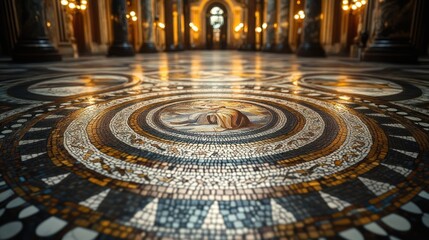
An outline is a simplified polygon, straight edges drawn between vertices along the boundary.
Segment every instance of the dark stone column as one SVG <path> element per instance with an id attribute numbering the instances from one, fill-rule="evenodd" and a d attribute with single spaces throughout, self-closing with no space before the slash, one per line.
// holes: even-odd
<path id="1" fill-rule="evenodd" d="M 165 0 L 164 3 L 164 12 L 165 20 L 164 18 L 165 24 L 165 43 L 166 47 L 165 51 L 174 51 L 176 50 L 174 40 L 174 33 L 173 14 L 173 0 Z"/>
<path id="2" fill-rule="evenodd" d="M 364 13 L 362 25 L 362 27 L 359 38 L 359 46 L 361 49 L 361 51 L 364 49 L 366 48 L 368 42 L 370 29 L 371 28 L 372 18 L 372 13 L 374 9 L 374 6 L 375 2 L 373 1 L 368 1 L 368 2 L 365 8 Z M 362 60 L 362 52 L 361 52 L 360 57 Z"/>
<path id="3" fill-rule="evenodd" d="M 304 22 L 302 42 L 297 51 L 297 55 L 301 57 L 325 57 L 325 52 L 320 43 L 320 36 L 321 14 L 321 0 L 306 0 L 305 5 L 305 17 Z"/>
<path id="4" fill-rule="evenodd" d="M 190 32 L 189 24 L 190 22 L 190 9 L 189 0 L 184 0 L 183 12 L 184 14 L 184 36 L 184 43 L 185 49 L 191 49 Z"/>
<path id="5" fill-rule="evenodd" d="M 45 27 L 44 4 L 44 0 L 21 0 L 21 33 L 12 55 L 13 61 L 20 62 L 32 62 L 55 61 L 60 61 L 61 57 L 60 55 L 48 38 Z"/>
<path id="6" fill-rule="evenodd" d="M 290 16 L 290 0 L 280 0 L 278 10 L 279 8 L 279 13 L 280 17 L 278 25 L 279 42 L 276 45 L 276 52 L 283 53 L 292 53 L 292 51 L 289 44 L 289 28 L 290 24 L 289 20 Z"/>
<path id="7" fill-rule="evenodd" d="M 0 3 L 0 42 L 1 48 L 0 55 L 5 54 L 3 55 L 12 56 L 14 47 L 19 37 L 19 22 L 17 21 L 16 5 L 17 2 L 14 0 L 2 0 Z"/>
<path id="8" fill-rule="evenodd" d="M 178 36 L 178 42 L 175 50 L 182 51 L 184 50 L 183 38 L 182 25 L 183 24 L 182 20 L 182 16 L 184 12 L 183 9 L 183 0 L 177 0 L 177 29 L 176 29 Z"/>
<path id="9" fill-rule="evenodd" d="M 134 56 L 134 50 L 132 46 L 128 40 L 128 24 L 126 16 L 126 0 L 112 0 L 111 10 L 111 14 L 113 30 L 114 40 L 108 51 L 108 56 Z"/>
<path id="10" fill-rule="evenodd" d="M 256 0 L 248 0 L 247 9 L 247 34 L 245 43 L 240 48 L 240 50 L 256 51 L 256 35 L 255 31 L 256 25 L 255 11 L 256 9 Z"/>
<path id="11" fill-rule="evenodd" d="M 141 54 L 142 53 L 154 53 L 158 52 L 158 51 L 155 44 L 153 28 L 153 22 L 154 24 L 153 17 L 154 16 L 153 11 L 154 7 L 153 0 L 143 0 L 142 9 L 143 15 L 142 13 L 143 19 L 144 28 L 143 37 L 143 43 L 140 49 Z"/>
<path id="12" fill-rule="evenodd" d="M 429 32 L 429 28 L 426 26 L 429 21 L 429 7 L 429 1 L 425 0 L 417 0 L 414 9 L 413 20 L 411 30 L 411 36 L 412 42 L 415 46 L 418 52 L 419 56 L 427 56 L 428 54 Z"/>
<path id="13" fill-rule="evenodd" d="M 276 22 L 277 11 L 276 10 L 276 0 L 268 0 L 267 13 L 267 19 L 266 24 L 267 22 L 267 27 L 265 31 L 266 37 L 266 41 L 264 46 L 262 50 L 265 51 L 270 52 L 275 51 L 275 30 L 274 25 Z"/>
<path id="14" fill-rule="evenodd" d="M 414 0 L 390 0 L 388 1 L 377 1 L 375 16 L 375 31 L 370 45 L 364 53 L 363 58 L 364 61 L 375 61 L 401 63 L 413 63 L 417 61 L 417 52 L 413 45 L 410 42 L 410 34 L 413 8 L 414 4 Z"/>
<path id="15" fill-rule="evenodd" d="M 262 27 L 262 25 L 264 22 L 265 3 L 265 1 L 263 0 L 256 0 L 256 7 L 255 12 L 258 12 L 259 14 L 259 21 L 255 23 L 255 28 L 258 27 Z M 260 44 L 256 45 L 256 50 L 262 50 L 264 46 L 264 39 L 265 31 L 261 31 L 259 34 L 259 35 L 255 32 L 256 37 L 259 37 L 259 39 L 255 40 Z"/>

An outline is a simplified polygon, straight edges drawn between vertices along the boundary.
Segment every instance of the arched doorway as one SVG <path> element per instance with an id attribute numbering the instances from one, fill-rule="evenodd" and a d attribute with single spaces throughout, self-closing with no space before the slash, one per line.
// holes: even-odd
<path id="1" fill-rule="evenodd" d="M 218 3 L 214 3 L 208 7 L 206 14 L 206 49 L 227 49 L 227 42 L 228 20 L 227 11 L 224 5 Z"/>

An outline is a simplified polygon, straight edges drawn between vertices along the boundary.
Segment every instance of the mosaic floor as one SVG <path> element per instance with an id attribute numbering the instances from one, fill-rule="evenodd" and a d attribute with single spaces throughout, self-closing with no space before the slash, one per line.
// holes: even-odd
<path id="1" fill-rule="evenodd" d="M 0 239 L 229 239 L 428 239 L 429 230 L 429 62 L 411 66 L 362 63 L 347 58 L 299 59 L 289 55 L 234 52 L 185 52 L 170 54 L 141 55 L 134 58 L 113 59 L 91 57 L 48 64 L 17 65 L 3 61 L 0 65 Z"/>

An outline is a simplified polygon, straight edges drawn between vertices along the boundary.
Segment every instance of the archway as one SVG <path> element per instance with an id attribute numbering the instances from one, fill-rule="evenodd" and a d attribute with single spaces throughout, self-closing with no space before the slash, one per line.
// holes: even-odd
<path id="1" fill-rule="evenodd" d="M 219 3 L 213 3 L 207 8 L 206 17 L 206 49 L 227 49 L 227 37 L 228 25 L 228 16 L 227 11 L 225 6 Z"/>

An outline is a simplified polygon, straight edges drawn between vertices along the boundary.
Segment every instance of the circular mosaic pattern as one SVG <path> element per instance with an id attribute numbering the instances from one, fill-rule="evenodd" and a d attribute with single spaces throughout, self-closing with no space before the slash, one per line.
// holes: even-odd
<path id="1" fill-rule="evenodd" d="M 105 238 L 142 238 L 225 239 L 231 237 L 254 238 L 274 238 L 299 236 L 303 238 L 327 237 L 353 239 L 361 237 L 394 236 L 402 232 L 428 232 L 427 202 L 429 195 L 424 187 L 428 182 L 427 157 L 429 142 L 425 127 L 428 117 L 384 100 L 386 96 L 407 93 L 406 84 L 396 81 L 373 81 L 394 91 L 386 95 L 376 93 L 367 98 L 359 92 L 341 91 L 341 96 L 319 82 L 335 87 L 341 79 L 335 74 L 303 74 L 296 82 L 283 81 L 283 74 L 265 72 L 262 77 L 266 84 L 255 83 L 255 75 L 229 80 L 217 82 L 211 77 L 191 83 L 181 84 L 188 76 L 175 75 L 168 83 L 156 78 L 162 74 L 151 72 L 144 76 L 153 80 L 139 84 L 133 77 L 100 74 L 100 88 L 88 95 L 65 93 L 63 85 L 69 85 L 70 92 L 81 92 L 80 85 L 87 80 L 69 83 L 76 75 L 33 81 L 11 87 L 10 93 L 17 93 L 21 87 L 43 100 L 48 96 L 55 97 L 55 101 L 38 103 L 4 118 L 1 123 L 0 135 L 3 173 L 0 180 L 0 219 L 7 215 L 11 220 L 0 222 L 0 234 L 10 238 L 17 236 L 31 225 L 37 237 L 64 237 L 79 236 L 83 239 Z M 272 84 L 270 76 L 280 77 Z"/>
<path id="2" fill-rule="evenodd" d="M 388 78 L 371 75 L 359 74 L 332 74 L 324 73 L 322 74 L 306 74 L 300 78 L 296 83 L 297 84 L 314 89 L 336 93 L 351 94 L 359 95 L 369 97 L 373 97 L 389 101 L 396 101 L 410 99 L 418 97 L 422 95 L 422 89 L 411 84 L 408 82 L 413 82 L 409 79 L 397 78 L 392 77 Z"/>
<path id="3" fill-rule="evenodd" d="M 127 83 L 129 81 L 128 77 L 111 75 L 80 75 L 78 76 L 69 76 L 61 78 L 57 78 L 53 80 L 42 82 L 38 82 L 28 87 L 28 91 L 33 94 L 48 96 L 62 97 L 71 96 L 76 94 L 76 92 L 84 93 L 93 92 L 104 90 L 123 84 Z"/>
<path id="4" fill-rule="evenodd" d="M 356 94 L 374 96 L 378 97 L 383 96 L 394 95 L 402 92 L 402 87 L 394 82 L 381 79 L 374 79 L 374 77 L 354 75 L 327 75 L 319 75 L 304 77 L 301 80 L 302 84 L 312 86 L 317 86 L 325 89 L 332 90 L 349 94 Z"/>
<path id="5" fill-rule="evenodd" d="M 234 97 L 254 99 L 277 105 L 272 112 L 271 118 L 277 118 L 270 128 L 249 129 L 252 124 L 257 124 L 258 118 L 245 116 L 252 110 L 262 110 L 244 101 L 218 100 L 233 96 L 222 91 L 206 91 L 201 89 L 169 92 L 173 96 L 163 97 L 156 93 L 156 98 L 150 99 L 151 94 L 138 95 L 93 106 L 82 111 L 79 117 L 63 126 L 52 134 L 53 145 L 63 142 L 66 149 L 61 156 L 70 155 L 86 167 L 100 174 L 118 180 L 159 185 L 169 188 L 183 188 L 192 187 L 198 189 L 233 189 L 254 187 L 255 185 L 248 177 L 249 173 L 260 175 L 266 179 L 258 185 L 268 187 L 309 181 L 321 176 L 328 176 L 351 166 L 364 159 L 371 148 L 372 138 L 369 130 L 360 119 L 342 107 L 333 106 L 324 102 L 292 95 L 269 93 L 273 99 L 266 96 L 258 96 L 263 91 L 245 91 L 241 94 L 234 93 Z M 156 115 L 143 115 L 142 119 L 152 123 L 153 129 L 150 124 L 144 123 L 138 124 L 138 120 L 129 120 L 135 110 L 148 107 L 150 112 L 151 107 L 167 102 L 175 102 L 181 98 L 202 99 L 217 99 L 205 101 L 211 106 L 203 111 L 196 113 L 196 122 L 189 123 L 189 118 L 185 121 L 180 117 L 173 120 L 194 128 L 184 133 L 181 129 L 178 134 L 161 125 L 156 125 Z M 326 166 L 319 173 L 285 181 L 278 177 L 287 172 L 302 172 L 313 166 Z M 103 130 L 89 136 L 88 131 L 92 126 L 109 124 L 110 131 Z M 287 121 L 280 108 L 285 106 L 293 109 L 298 116 L 288 113 L 294 121 Z M 162 162 L 162 168 L 147 166 L 147 162 Z M 281 168 L 273 169 L 272 164 L 279 163 L 289 165 L 287 169 Z M 111 170 L 126 167 L 126 175 Z M 205 134 L 208 127 L 215 128 L 212 134 Z M 347 136 L 341 136 L 338 131 L 343 127 Z M 92 164 L 102 158 L 104 165 Z M 202 127 L 199 134 L 188 135 Z M 201 104 L 202 100 L 192 100 L 194 104 Z M 224 184 L 232 180 L 235 182 L 233 186 Z M 219 176 L 220 169 L 229 171 Z M 122 149 L 116 146 L 125 146 L 128 154 Z M 302 127 L 297 118 L 304 119 Z M 328 125 L 332 127 L 330 132 L 325 131 Z M 166 178 L 172 178 L 167 182 L 159 181 Z M 325 151 L 326 156 L 316 157 Z M 308 100 L 307 104 L 295 102 Z M 307 162 L 299 162 L 305 156 Z M 347 156 L 347 162 L 340 160 Z M 221 163 L 223 168 L 215 167 Z M 332 149 L 326 150 L 327 145 Z M 213 107 L 213 103 L 220 104 Z"/>
<path id="6" fill-rule="evenodd" d="M 38 78 L 28 81 L 10 86 L 7 91 L 11 96 L 22 99 L 43 100 L 54 100 L 59 98 L 74 97 L 102 92 L 112 91 L 135 85 L 140 81 L 136 78 L 131 76 L 118 74 L 103 74 L 88 74 L 84 75 L 80 74 L 66 74 L 48 78 Z"/>

